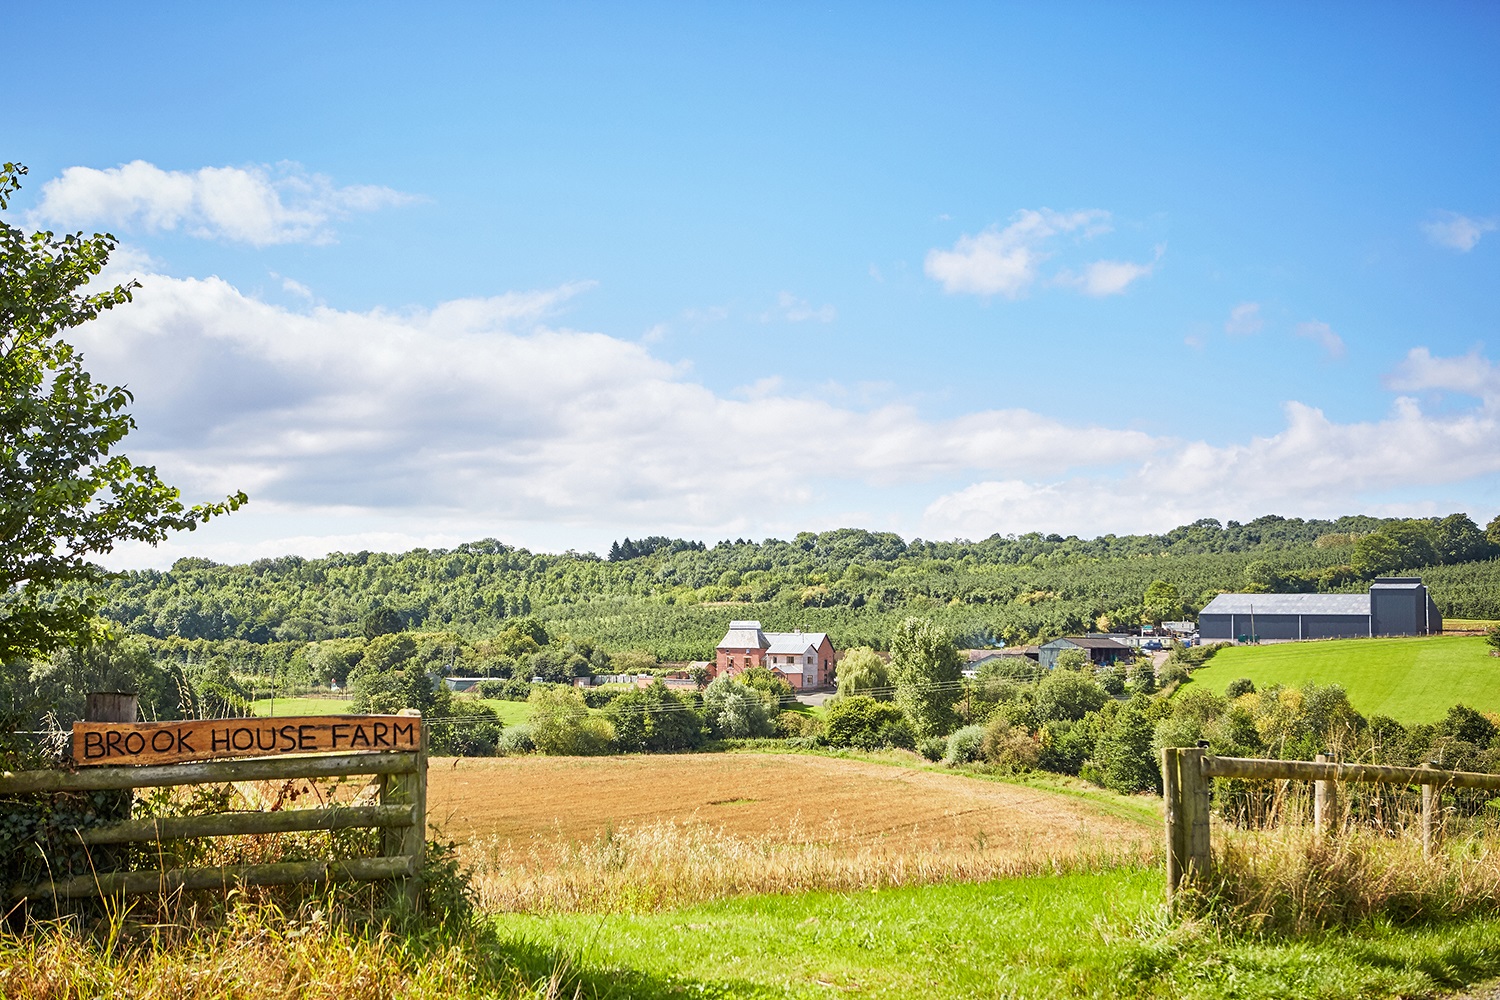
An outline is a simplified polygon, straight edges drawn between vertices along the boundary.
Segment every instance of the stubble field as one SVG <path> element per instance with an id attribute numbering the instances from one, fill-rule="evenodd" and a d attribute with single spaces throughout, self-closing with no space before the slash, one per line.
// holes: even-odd
<path id="1" fill-rule="evenodd" d="M 807 755 L 747 753 L 586 758 L 533 757 L 435 760 L 429 774 L 429 817 L 444 835 L 460 842 L 465 860 L 477 868 L 483 900 L 490 907 L 507 910 L 653 909 L 748 893 L 856 889 L 1066 871 L 1152 858 L 1160 840 L 1155 804 L 1082 796 L 889 763 Z"/>

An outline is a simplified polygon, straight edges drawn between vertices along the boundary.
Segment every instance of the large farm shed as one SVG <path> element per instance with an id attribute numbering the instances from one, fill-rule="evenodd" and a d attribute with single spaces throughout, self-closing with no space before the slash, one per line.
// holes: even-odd
<path id="1" fill-rule="evenodd" d="M 1220 594 L 1204 607 L 1199 617 L 1199 633 L 1202 639 L 1304 639 L 1441 634 L 1444 620 L 1420 578 L 1410 577 L 1375 579 L 1366 594 Z"/>

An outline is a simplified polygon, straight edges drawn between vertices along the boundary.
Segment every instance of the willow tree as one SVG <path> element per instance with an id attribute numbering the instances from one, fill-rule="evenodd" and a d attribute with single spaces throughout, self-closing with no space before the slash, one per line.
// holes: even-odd
<path id="1" fill-rule="evenodd" d="M 96 382 L 85 368 L 82 354 L 63 338 L 67 332 L 132 299 L 136 281 L 94 290 L 87 286 L 101 272 L 117 243 L 112 236 L 25 231 L 0 220 L 0 660 L 29 656 L 86 640 L 94 630 L 96 600 L 90 586 L 104 575 L 92 560 L 124 540 L 158 543 L 174 531 L 189 530 L 246 502 L 243 492 L 219 502 L 186 506 L 177 489 L 161 481 L 154 467 L 135 464 L 117 449 L 136 424 L 127 410 L 134 398 L 127 388 Z M 7 162 L 0 167 L 0 211 L 7 209 L 27 169 Z"/>

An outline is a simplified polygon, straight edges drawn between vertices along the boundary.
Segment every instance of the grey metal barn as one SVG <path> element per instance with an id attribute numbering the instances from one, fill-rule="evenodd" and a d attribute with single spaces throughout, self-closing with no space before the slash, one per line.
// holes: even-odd
<path id="1" fill-rule="evenodd" d="M 1304 639 L 1441 634 L 1444 620 L 1420 578 L 1414 577 L 1375 579 L 1366 594 L 1220 594 L 1204 607 L 1199 617 L 1199 634 L 1202 639 L 1233 640 L 1253 636 L 1263 639 Z"/>

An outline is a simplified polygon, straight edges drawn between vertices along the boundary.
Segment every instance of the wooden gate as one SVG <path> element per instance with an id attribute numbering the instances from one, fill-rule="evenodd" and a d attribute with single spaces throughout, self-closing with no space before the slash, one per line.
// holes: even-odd
<path id="1" fill-rule="evenodd" d="M 1293 761 L 1215 756 L 1200 747 L 1162 749 L 1163 784 L 1166 807 L 1167 890 L 1170 901 L 1186 880 L 1202 881 L 1209 875 L 1212 860 L 1209 827 L 1211 779 L 1225 778 L 1314 781 L 1314 826 L 1321 831 L 1330 831 L 1337 810 L 1338 782 L 1380 783 L 1422 787 L 1422 830 L 1424 854 L 1430 855 L 1439 836 L 1440 793 L 1447 788 L 1472 788 L 1500 791 L 1500 775 L 1443 770 L 1430 766 L 1418 768 L 1332 762 L 1321 753 L 1315 761 Z"/>
<path id="2" fill-rule="evenodd" d="M 237 865 L 221 867 L 104 871 L 6 888 L 8 898 L 70 898 L 128 893 L 164 893 L 182 889 L 226 889 L 239 885 L 273 885 L 397 879 L 403 895 L 415 904 L 425 844 L 427 755 L 420 717 L 348 717 L 252 719 L 150 724 L 79 723 L 74 726 L 75 763 L 92 765 L 69 771 L 0 772 L 0 794 L 73 792 L 371 775 L 379 778 L 379 804 L 134 819 L 70 830 L 84 846 L 113 845 L 198 838 L 375 827 L 381 831 L 379 856 L 364 858 Z M 235 755 L 262 758 L 163 763 L 119 763 L 123 760 L 149 761 L 154 755 L 176 761 L 194 757 Z M 330 745 L 346 747 L 342 752 L 304 753 Z M 393 741 L 390 727 L 401 726 L 401 740 Z M 373 746 L 377 732 L 383 737 L 380 750 Z"/>

